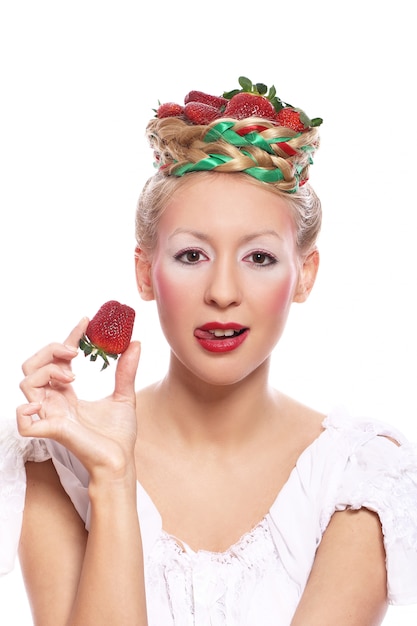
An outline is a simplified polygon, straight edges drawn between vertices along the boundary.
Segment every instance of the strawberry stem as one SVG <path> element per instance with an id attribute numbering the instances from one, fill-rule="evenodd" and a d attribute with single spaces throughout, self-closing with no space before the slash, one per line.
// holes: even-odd
<path id="1" fill-rule="evenodd" d="M 96 361 L 99 355 L 103 360 L 101 371 L 105 369 L 110 365 L 109 358 L 117 360 L 118 356 L 119 355 L 115 354 L 107 353 L 106 351 L 92 343 L 85 334 L 81 338 L 79 342 L 79 347 L 84 353 L 85 357 L 90 357 L 90 361 Z"/>

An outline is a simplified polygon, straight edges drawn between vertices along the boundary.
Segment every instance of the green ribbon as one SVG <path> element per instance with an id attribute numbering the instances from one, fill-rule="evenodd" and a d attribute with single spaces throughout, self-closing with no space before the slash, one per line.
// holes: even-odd
<path id="1" fill-rule="evenodd" d="M 240 148 L 242 147 L 251 145 L 259 148 L 271 154 L 275 154 L 270 144 L 287 142 L 292 139 L 301 135 L 301 133 L 297 133 L 294 137 L 286 137 L 270 138 L 266 139 L 260 135 L 257 131 L 252 131 L 244 135 L 240 135 L 233 130 L 235 122 L 231 121 L 222 121 L 211 128 L 204 137 L 204 142 L 208 143 L 222 139 L 230 144 Z"/>
<path id="2" fill-rule="evenodd" d="M 257 164 L 241 171 L 261 181 L 271 183 L 278 182 L 284 180 L 284 176 L 282 172 L 279 168 L 268 169 L 258 166 L 255 158 L 243 147 L 254 146 L 259 148 L 270 154 L 274 154 L 271 144 L 283 142 L 287 142 L 295 137 L 299 137 L 302 133 L 298 133 L 292 137 L 283 137 L 266 139 L 259 134 L 256 130 L 250 132 L 245 135 L 240 135 L 233 130 L 236 122 L 230 121 L 222 121 L 215 125 L 208 131 L 204 137 L 204 143 L 214 142 L 222 139 L 228 143 L 241 149 L 242 153 L 249 157 Z M 205 171 L 210 171 L 234 159 L 230 156 L 213 153 L 195 163 L 186 163 L 176 168 L 172 171 L 172 175 L 180 177 L 190 172 Z M 294 193 L 298 189 L 301 170 L 302 166 L 298 165 L 295 168 L 296 185 L 292 189 L 287 191 L 287 193 Z M 302 146 L 301 150 L 308 152 L 313 151 L 312 146 Z"/>
<path id="3" fill-rule="evenodd" d="M 173 175 L 180 177 L 187 173 L 201 171 L 210 171 L 223 164 L 233 160 L 233 158 L 229 156 L 218 154 L 209 154 L 206 158 L 202 159 L 196 163 L 187 163 L 177 168 L 173 171 Z M 275 182 L 282 181 L 284 178 L 282 171 L 278 168 L 268 169 L 261 167 L 254 166 L 241 171 L 254 177 L 263 182 Z M 296 190 L 295 187 L 291 192 Z"/>
<path id="4" fill-rule="evenodd" d="M 175 168 L 174 175 L 179 177 L 189 172 L 202 171 L 209 171 L 219 166 L 232 160 L 232 157 L 224 155 L 216 154 L 209 154 L 206 158 L 202 159 L 196 163 L 187 163 L 177 168 Z"/>

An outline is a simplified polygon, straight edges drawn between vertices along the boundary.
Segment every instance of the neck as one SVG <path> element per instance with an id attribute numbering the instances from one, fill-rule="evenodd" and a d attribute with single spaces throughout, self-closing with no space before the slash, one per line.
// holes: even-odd
<path id="1" fill-rule="evenodd" d="M 214 445 L 231 446 L 241 443 L 245 439 L 251 439 L 270 417 L 272 410 L 277 408 L 278 396 L 277 392 L 271 389 L 268 382 L 269 368 L 269 360 L 241 381 L 228 385 L 219 385 L 211 384 L 193 376 L 190 372 L 177 364 L 174 359 L 170 365 L 169 372 L 159 385 L 158 390 L 162 397 L 165 406 L 163 427 L 169 429 L 169 437 L 176 435 L 186 443 L 192 445 L 210 442 Z"/>

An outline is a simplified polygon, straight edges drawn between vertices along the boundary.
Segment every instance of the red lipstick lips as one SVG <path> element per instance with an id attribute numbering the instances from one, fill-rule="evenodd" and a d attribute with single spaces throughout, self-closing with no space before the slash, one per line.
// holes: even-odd
<path id="1" fill-rule="evenodd" d="M 207 351 L 217 353 L 222 353 L 232 351 L 241 345 L 248 335 L 249 329 L 239 324 L 232 322 L 228 323 L 210 322 L 196 329 L 194 335 L 201 346 Z"/>

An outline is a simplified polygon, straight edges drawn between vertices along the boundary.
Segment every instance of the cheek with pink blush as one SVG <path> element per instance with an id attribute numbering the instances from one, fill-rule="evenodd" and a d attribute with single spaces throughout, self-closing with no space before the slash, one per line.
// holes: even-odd
<path id="1" fill-rule="evenodd" d="M 155 297 L 158 303 L 164 310 L 168 310 L 169 315 L 173 315 L 181 314 L 181 310 L 186 308 L 189 297 L 193 292 L 192 287 L 187 283 L 175 271 L 168 271 L 158 264 L 154 268 L 152 274 L 152 280 L 154 288 Z M 159 312 L 163 315 L 163 310 Z"/>
<path id="2" fill-rule="evenodd" d="M 294 296 L 296 283 L 293 276 L 289 276 L 285 281 L 281 281 L 279 285 L 274 287 L 267 291 L 267 297 L 265 297 L 265 289 L 262 293 L 263 310 L 267 313 L 278 317 L 283 311 L 289 310 Z"/>

